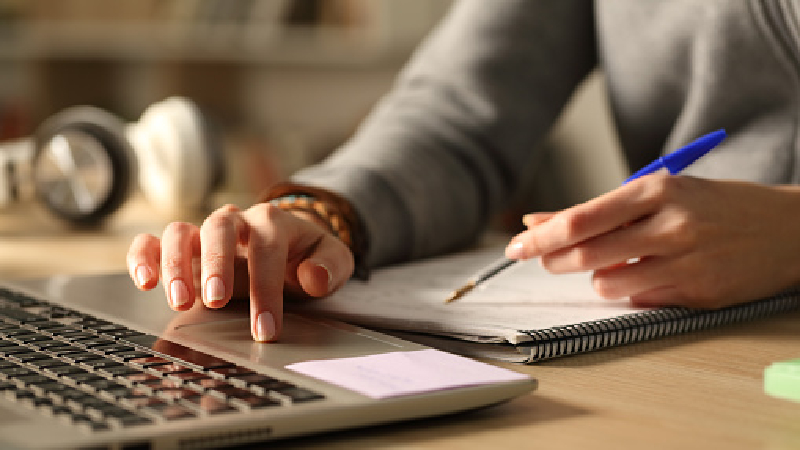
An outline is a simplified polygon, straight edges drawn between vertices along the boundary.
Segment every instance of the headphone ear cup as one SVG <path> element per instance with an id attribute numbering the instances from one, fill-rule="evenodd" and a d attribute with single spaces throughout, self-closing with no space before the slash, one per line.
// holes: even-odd
<path id="1" fill-rule="evenodd" d="M 134 162 L 135 157 L 125 134 L 125 126 L 119 118 L 101 109 L 89 106 L 75 106 L 62 111 L 47 119 L 37 130 L 34 136 L 34 147 L 32 167 L 36 196 L 55 214 L 75 225 L 84 226 L 95 225 L 118 209 L 128 197 L 135 179 L 136 166 Z"/>
<path id="2" fill-rule="evenodd" d="M 209 195 L 220 181 L 222 170 L 220 151 L 198 107 L 190 100 L 180 97 L 172 97 L 148 107 L 138 122 L 129 126 L 127 134 L 139 162 L 139 186 L 146 198 L 162 212 L 173 215 L 181 215 L 202 208 Z"/>

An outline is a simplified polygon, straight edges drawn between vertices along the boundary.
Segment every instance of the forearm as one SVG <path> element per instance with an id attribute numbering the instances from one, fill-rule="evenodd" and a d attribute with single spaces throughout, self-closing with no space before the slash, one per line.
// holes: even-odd
<path id="1" fill-rule="evenodd" d="M 489 219 L 513 192 L 536 146 L 575 87 L 595 65 L 591 3 L 583 1 L 530 2 L 525 0 L 496 1 L 488 8 L 484 1 L 463 1 L 422 48 L 402 74 L 394 90 L 381 103 L 349 143 L 322 164 L 299 172 L 293 180 L 330 189 L 347 197 L 362 216 L 371 243 L 367 261 L 372 266 L 440 253 L 472 241 L 483 229 Z"/>

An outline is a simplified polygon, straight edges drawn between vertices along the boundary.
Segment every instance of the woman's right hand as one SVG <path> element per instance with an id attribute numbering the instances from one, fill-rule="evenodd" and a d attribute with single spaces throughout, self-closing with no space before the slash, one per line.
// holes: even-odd
<path id="1" fill-rule="evenodd" d="M 176 311 L 187 311 L 199 296 L 208 308 L 221 308 L 234 297 L 249 295 L 252 337 L 259 342 L 275 341 L 282 331 L 283 291 L 313 297 L 322 297 L 334 291 L 350 278 L 354 269 L 354 260 L 350 249 L 309 214 L 287 212 L 269 203 L 259 203 L 243 211 L 232 205 L 223 206 L 208 216 L 200 227 L 189 223 L 173 222 L 166 226 L 160 239 L 150 234 L 140 234 L 134 238 L 127 255 L 127 266 L 131 277 L 139 289 L 151 290 L 162 280 L 169 306 Z M 199 258 L 200 268 L 199 285 L 195 287 L 192 262 Z"/>

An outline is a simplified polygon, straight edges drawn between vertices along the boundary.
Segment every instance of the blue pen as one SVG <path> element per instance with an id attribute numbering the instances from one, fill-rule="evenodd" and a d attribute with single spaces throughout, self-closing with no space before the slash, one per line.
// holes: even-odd
<path id="1" fill-rule="evenodd" d="M 624 184 L 641 177 L 658 171 L 662 169 L 667 169 L 670 174 L 677 174 L 701 157 L 710 151 L 726 138 L 726 134 L 725 130 L 721 129 L 703 136 L 683 147 L 671 153 L 661 157 L 636 172 L 625 180 Z"/>
<path id="2" fill-rule="evenodd" d="M 677 174 L 714 148 L 725 139 L 726 133 L 723 128 L 703 136 L 683 147 L 659 158 L 633 174 L 622 183 L 624 184 L 641 177 L 665 169 L 672 175 Z M 455 290 L 451 294 L 444 302 L 449 303 L 463 296 L 480 284 L 496 275 L 517 262 L 517 260 L 502 258 L 483 270 L 479 274 L 468 280 L 466 284 Z"/>

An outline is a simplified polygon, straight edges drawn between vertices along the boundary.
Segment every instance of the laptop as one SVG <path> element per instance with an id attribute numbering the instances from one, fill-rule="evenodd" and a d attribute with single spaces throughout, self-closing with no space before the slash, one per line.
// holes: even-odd
<path id="1" fill-rule="evenodd" d="M 250 336 L 247 305 L 242 301 L 218 310 L 206 309 L 200 302 L 190 311 L 177 313 L 169 309 L 160 288 L 147 293 L 137 290 L 124 273 L 18 281 L 0 285 L 0 447 L 25 449 L 116 448 L 156 449 L 167 448 L 190 449 L 223 447 L 457 412 L 499 403 L 535 390 L 536 380 L 525 375 L 440 351 L 385 334 L 318 317 L 286 314 L 283 336 L 278 343 L 255 343 Z M 458 377 L 475 369 L 476 379 L 463 380 Z"/>

